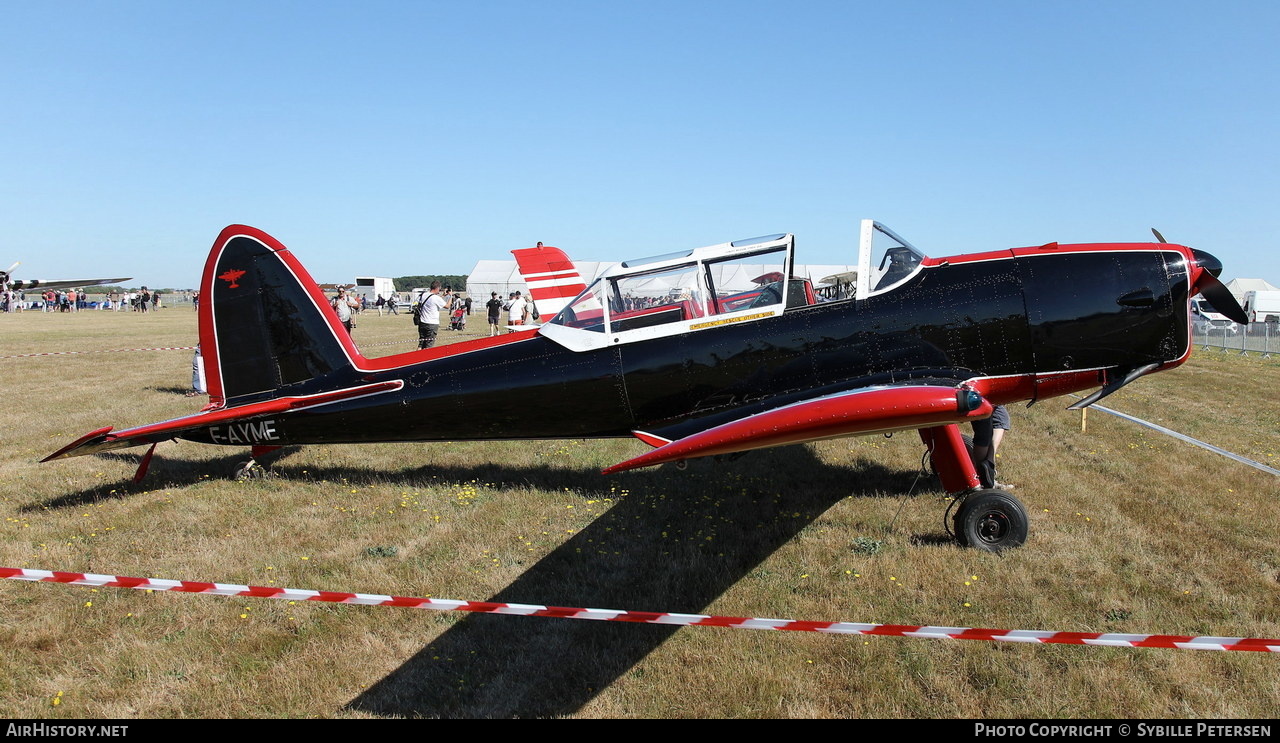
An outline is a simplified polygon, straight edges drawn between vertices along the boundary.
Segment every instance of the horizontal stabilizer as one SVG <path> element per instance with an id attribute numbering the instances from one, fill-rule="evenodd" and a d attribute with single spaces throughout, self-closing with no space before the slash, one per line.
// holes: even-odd
<path id="1" fill-rule="evenodd" d="M 85 455 L 149 444 L 172 439 L 181 434 L 217 425 L 268 415 L 317 407 L 375 394 L 380 394 L 401 389 L 405 383 L 401 380 L 393 380 L 305 396 L 283 397 L 236 407 L 211 410 L 167 421 L 111 433 L 112 428 L 108 427 L 89 433 L 41 460 L 47 462 L 52 460 Z"/>
<path id="2" fill-rule="evenodd" d="M 645 432 L 634 432 L 637 437 L 656 448 L 642 455 L 604 469 L 604 474 L 687 459 L 846 436 L 935 426 L 989 417 L 994 409 L 991 403 L 980 398 L 966 389 L 940 386 L 900 386 L 868 389 L 834 394 L 785 406 L 729 422 L 665 444 L 661 438 Z"/>

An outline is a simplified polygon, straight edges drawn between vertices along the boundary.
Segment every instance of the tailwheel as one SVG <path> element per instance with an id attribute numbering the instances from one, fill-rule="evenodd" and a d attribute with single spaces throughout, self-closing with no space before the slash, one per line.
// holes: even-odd
<path id="1" fill-rule="evenodd" d="M 234 473 L 234 479 L 239 480 L 260 479 L 269 477 L 271 473 L 257 460 L 266 455 L 281 449 L 280 445 L 252 445 L 249 460 L 238 464 Z"/>
<path id="2" fill-rule="evenodd" d="M 266 478 L 269 474 L 266 468 L 255 460 L 251 459 L 247 461 L 239 463 L 235 469 L 234 476 L 234 480 L 249 480 Z"/>
<path id="3" fill-rule="evenodd" d="M 1026 510 L 1019 500 L 1007 492 L 999 489 L 975 490 L 964 498 L 957 511 L 954 520 L 955 535 L 960 545 L 990 552 L 999 552 L 1021 546 L 1028 536 L 1029 524 Z"/>

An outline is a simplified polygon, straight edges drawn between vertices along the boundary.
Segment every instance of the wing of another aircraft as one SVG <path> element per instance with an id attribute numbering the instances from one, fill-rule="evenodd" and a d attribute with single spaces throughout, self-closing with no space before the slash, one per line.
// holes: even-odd
<path id="1" fill-rule="evenodd" d="M 35 290 L 76 288 L 108 284 L 120 284 L 131 280 L 131 276 L 122 278 L 64 280 L 21 280 L 12 282 L 10 289 L 14 291 L 30 291 Z"/>
<path id="2" fill-rule="evenodd" d="M 3 290 L 24 291 L 39 289 L 61 289 L 108 284 L 116 284 L 130 281 L 132 277 L 98 279 L 36 280 L 13 280 L 12 275 L 21 262 L 16 262 L 6 270 L 0 272 L 0 286 Z"/>
<path id="3" fill-rule="evenodd" d="M 16 262 L 6 270 L 0 272 L 0 290 L 27 291 L 38 289 L 59 289 L 119 283 L 130 281 L 131 277 L 99 279 L 53 280 L 12 280 L 13 273 L 21 262 Z"/>
<path id="4" fill-rule="evenodd" d="M 853 435 L 937 426 L 990 417 L 994 406 L 976 392 L 963 386 L 914 385 L 871 388 L 833 394 L 784 406 L 731 421 L 674 441 L 641 431 L 632 433 L 656 449 L 603 470 L 604 474 L 680 460 Z"/>

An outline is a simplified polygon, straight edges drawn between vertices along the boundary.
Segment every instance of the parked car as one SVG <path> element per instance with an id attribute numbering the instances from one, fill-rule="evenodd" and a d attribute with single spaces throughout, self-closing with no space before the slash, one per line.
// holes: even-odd
<path id="1" fill-rule="evenodd" d="M 1239 331 L 1239 325 L 1218 312 L 1204 298 L 1196 298 L 1191 301 L 1191 313 L 1194 334 L 1203 335 L 1217 334 L 1227 336 L 1235 336 Z"/>

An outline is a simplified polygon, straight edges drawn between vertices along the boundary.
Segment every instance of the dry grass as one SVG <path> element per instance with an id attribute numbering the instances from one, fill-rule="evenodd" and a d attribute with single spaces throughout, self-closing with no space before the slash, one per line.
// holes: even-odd
<path id="1" fill-rule="evenodd" d="M 36 460 L 83 433 L 106 424 L 134 425 L 192 412 L 199 404 L 181 396 L 189 378 L 189 352 L 159 351 L 0 359 L 4 408 L 11 418 L 0 449 L 0 565 L 407 595 L 734 615 L 1009 628 L 1280 637 L 1277 478 L 1094 411 L 1086 435 L 1057 399 L 1017 412 L 1001 468 L 1032 513 L 1028 546 L 1002 557 L 961 550 L 943 538 L 941 495 L 928 480 L 916 481 L 921 449 L 913 433 L 759 452 L 732 463 L 694 462 L 686 473 L 668 467 L 603 478 L 598 469 L 644 448 L 631 441 L 463 443 L 311 447 L 289 452 L 272 464 L 274 479 L 239 483 L 225 479 L 244 451 L 178 442 L 161 446 L 144 485 L 130 485 L 139 450 L 38 465 Z M 1276 656 L 1269 654 L 1039 646 L 606 624 L 25 584 L 0 583 L 0 714 L 11 717 L 346 717 L 385 716 L 791 717 L 1272 717 L 1280 703 Z M 1178 370 L 1139 381 L 1103 403 L 1274 465 L 1280 457 L 1280 364 L 1208 351 Z M 0 315 L 3 354 L 192 345 L 195 313 L 176 307 L 156 314 Z M 407 317 L 365 316 L 354 335 L 374 355 L 409 350 L 414 330 Z M 474 316 L 467 338 L 487 332 Z"/>

